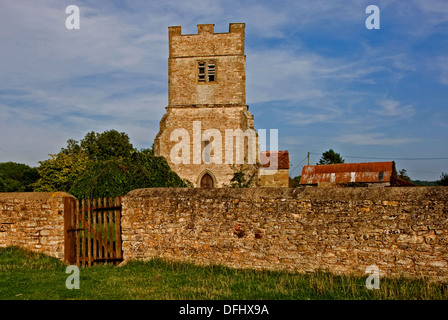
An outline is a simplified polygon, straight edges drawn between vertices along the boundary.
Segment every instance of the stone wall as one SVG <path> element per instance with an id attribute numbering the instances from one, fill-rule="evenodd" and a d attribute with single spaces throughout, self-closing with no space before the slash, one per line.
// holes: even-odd
<path id="1" fill-rule="evenodd" d="M 43 253 L 60 259 L 64 259 L 64 199 L 68 197 L 75 198 L 67 193 L 59 192 L 42 192 L 40 193 L 0 193 L 0 247 L 17 246 L 34 251 Z"/>
<path id="2" fill-rule="evenodd" d="M 448 280 L 448 187 L 409 187 L 405 188 L 277 188 L 221 189 L 208 190 L 195 188 L 175 189 L 140 189 L 132 191 L 123 198 L 122 224 L 123 254 L 125 259 L 144 259 L 153 257 L 204 264 L 217 263 L 233 267 L 279 269 L 307 272 L 322 269 L 336 273 L 365 275 L 366 266 L 375 265 L 379 267 L 381 276 L 395 276 L 404 275 L 410 277 L 426 276 L 436 280 Z"/>
<path id="3" fill-rule="evenodd" d="M 269 187 L 289 187 L 289 169 L 280 169 L 273 171 L 268 169 L 264 169 L 260 169 L 258 184 L 262 187 L 266 186 Z"/>

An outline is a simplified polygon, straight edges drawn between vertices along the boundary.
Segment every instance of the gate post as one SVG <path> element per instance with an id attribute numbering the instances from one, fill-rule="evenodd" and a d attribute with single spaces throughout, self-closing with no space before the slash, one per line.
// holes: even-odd
<path id="1" fill-rule="evenodd" d="M 76 251 L 77 253 L 76 242 L 76 232 L 77 230 L 76 219 L 77 199 L 73 197 L 64 197 L 64 238 L 65 242 L 64 247 L 64 259 L 67 264 L 73 265 L 77 263 L 77 258 Z"/>

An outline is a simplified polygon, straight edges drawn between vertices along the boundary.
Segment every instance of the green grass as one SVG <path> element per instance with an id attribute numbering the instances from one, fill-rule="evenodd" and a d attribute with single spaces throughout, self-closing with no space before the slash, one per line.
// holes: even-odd
<path id="1" fill-rule="evenodd" d="M 210 300 L 214 299 L 231 300 L 261 299 L 276 300 L 302 300 L 311 299 L 315 300 L 326 299 L 338 300 L 347 299 L 392 299 L 396 300 L 431 299 L 448 299 L 448 283 L 432 283 L 422 280 L 396 279 L 381 279 L 379 290 L 368 290 L 365 286 L 365 277 L 340 276 L 325 272 L 318 272 L 307 274 L 271 271 L 240 270 L 217 266 L 200 267 L 187 263 L 175 263 L 154 259 L 146 262 L 134 261 L 120 267 L 109 265 L 100 265 L 88 268 L 80 268 L 80 289 L 66 289 L 65 282 L 68 276 L 65 272 L 66 265 L 54 258 L 13 247 L 0 249 L 0 299 L 24 299 L 41 300 L 64 299 L 147 299 L 168 300 L 179 299 Z"/>

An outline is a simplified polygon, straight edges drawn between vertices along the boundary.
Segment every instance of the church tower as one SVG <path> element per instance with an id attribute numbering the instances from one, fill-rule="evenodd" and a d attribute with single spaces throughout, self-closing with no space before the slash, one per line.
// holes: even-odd
<path id="1" fill-rule="evenodd" d="M 173 170 L 182 178 L 186 178 L 197 187 L 221 187 L 230 183 L 238 163 L 238 139 L 235 132 L 244 133 L 243 143 L 246 161 L 249 153 L 249 145 L 256 149 L 255 155 L 258 151 L 258 144 L 254 127 L 254 119 L 246 104 L 245 35 L 245 23 L 230 23 L 229 32 L 215 33 L 213 24 L 198 25 L 198 34 L 181 34 L 181 26 L 169 27 L 168 92 L 168 104 L 165 114 L 160 122 L 160 130 L 155 139 L 154 152 L 156 156 L 164 156 Z M 252 141 L 253 137 L 254 132 L 256 141 Z"/>

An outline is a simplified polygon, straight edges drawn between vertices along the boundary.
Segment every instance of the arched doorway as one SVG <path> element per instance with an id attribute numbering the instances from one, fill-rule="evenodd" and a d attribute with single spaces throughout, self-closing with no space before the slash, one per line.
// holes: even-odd
<path id="1" fill-rule="evenodd" d="M 214 187 L 214 183 L 212 178 L 209 173 L 205 173 L 202 177 L 200 183 L 200 187 L 203 188 L 212 188 Z"/>

